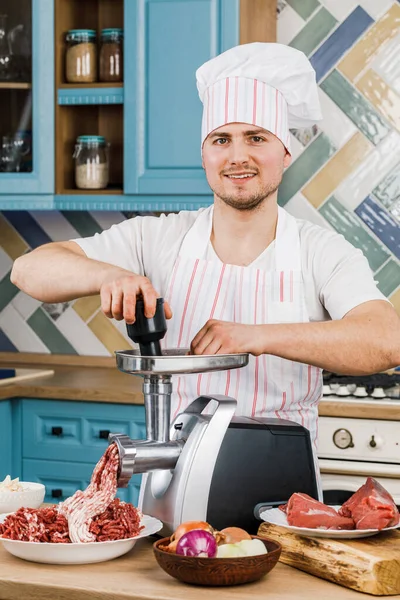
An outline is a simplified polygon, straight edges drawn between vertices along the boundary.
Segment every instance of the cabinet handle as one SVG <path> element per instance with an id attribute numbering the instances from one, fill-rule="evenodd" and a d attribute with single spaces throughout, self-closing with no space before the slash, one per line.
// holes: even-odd
<path id="1" fill-rule="evenodd" d="M 109 433 L 110 435 L 110 430 L 100 430 L 99 433 L 99 438 L 104 439 L 108 439 Z"/>
<path id="2" fill-rule="evenodd" d="M 62 497 L 62 489 L 53 489 L 52 488 L 51 493 L 52 498 L 58 498 Z"/>
<path id="3" fill-rule="evenodd" d="M 59 436 L 63 435 L 63 428 L 59 426 L 53 426 L 51 430 L 51 435 L 55 436 Z"/>

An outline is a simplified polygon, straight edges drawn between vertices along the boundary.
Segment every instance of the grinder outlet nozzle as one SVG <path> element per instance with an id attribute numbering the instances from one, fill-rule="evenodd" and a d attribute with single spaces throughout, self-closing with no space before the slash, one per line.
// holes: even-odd
<path id="1" fill-rule="evenodd" d="M 128 335 L 134 342 L 139 344 L 141 356 L 162 356 L 160 341 L 165 335 L 167 328 L 164 307 L 164 298 L 157 298 L 156 311 L 153 318 L 146 318 L 144 311 L 145 308 L 143 299 L 139 298 L 136 302 L 135 322 L 132 324 L 127 324 L 127 331 Z"/>

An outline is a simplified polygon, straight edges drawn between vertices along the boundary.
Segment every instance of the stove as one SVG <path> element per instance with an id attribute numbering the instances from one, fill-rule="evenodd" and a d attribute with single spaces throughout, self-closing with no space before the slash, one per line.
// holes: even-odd
<path id="1" fill-rule="evenodd" d="M 389 492 L 400 507 L 400 423 L 394 420 L 320 416 L 319 420 L 318 433 L 318 456 L 321 473 L 324 501 L 328 504 L 341 504 L 364 483 L 368 476 L 374 476 Z M 320 402 L 335 401 L 347 404 L 389 405 L 400 405 L 400 373 L 395 371 L 391 373 L 381 373 L 373 375 L 352 377 L 323 372 L 323 397 Z"/>

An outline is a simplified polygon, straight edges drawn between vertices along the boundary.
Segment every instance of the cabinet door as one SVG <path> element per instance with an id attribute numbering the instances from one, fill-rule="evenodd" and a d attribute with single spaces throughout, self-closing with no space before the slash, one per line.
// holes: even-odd
<path id="1" fill-rule="evenodd" d="M 24 481 L 37 482 L 41 483 L 45 485 L 46 491 L 44 502 L 55 503 L 61 502 L 75 493 L 78 489 L 83 490 L 89 485 L 90 479 L 93 469 L 93 465 L 84 463 L 62 462 L 51 460 L 38 460 L 24 459 L 22 462 L 22 477 Z M 117 491 L 117 497 L 124 501 L 130 502 L 136 506 L 138 501 L 141 475 L 134 475 L 131 479 L 128 488 L 119 488 Z"/>
<path id="2" fill-rule="evenodd" d="M 54 73 L 54 0 L 1 0 L 0 31 L 0 194 L 54 194 Z"/>
<path id="3" fill-rule="evenodd" d="M 211 194 L 201 164 L 201 153 L 200 149 L 202 105 L 197 92 L 195 71 L 202 63 L 239 43 L 239 0 L 137 0 L 133 2 L 125 0 L 125 17 L 124 152 L 125 194 Z"/>
<path id="4" fill-rule="evenodd" d="M 21 473 L 12 473 L 12 417 L 11 400 L 0 400 L 0 480 L 3 480 L 8 473 L 13 477 L 19 477 Z"/>

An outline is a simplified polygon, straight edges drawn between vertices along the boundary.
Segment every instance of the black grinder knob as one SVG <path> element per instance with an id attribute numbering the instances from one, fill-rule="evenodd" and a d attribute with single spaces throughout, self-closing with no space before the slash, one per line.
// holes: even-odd
<path id="1" fill-rule="evenodd" d="M 167 328 L 164 307 L 164 298 L 157 298 L 155 317 L 147 318 L 144 313 L 144 303 L 143 299 L 137 299 L 136 306 L 135 322 L 132 324 L 127 324 L 127 331 L 128 335 L 134 342 L 139 344 L 141 356 L 158 356 L 162 355 L 160 341 L 166 334 Z"/>

